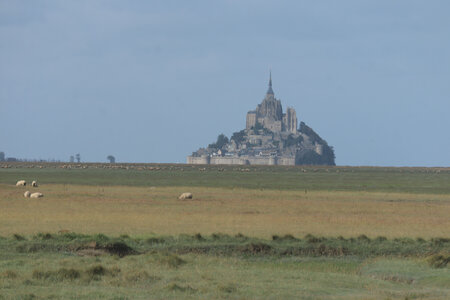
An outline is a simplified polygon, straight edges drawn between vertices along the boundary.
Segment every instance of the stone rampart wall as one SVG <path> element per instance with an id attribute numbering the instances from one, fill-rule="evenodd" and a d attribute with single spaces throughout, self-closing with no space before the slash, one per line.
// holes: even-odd
<path id="1" fill-rule="evenodd" d="M 252 156 L 230 157 L 223 156 L 203 157 L 199 157 L 187 156 L 187 164 L 208 164 L 221 165 L 219 164 L 228 165 L 295 165 L 295 158 L 291 157 L 272 157 Z"/>
<path id="2" fill-rule="evenodd" d="M 246 164 L 245 160 L 239 157 L 222 157 L 218 156 L 220 157 L 211 157 L 210 162 L 210 164 L 221 164 L 228 165 L 226 164 L 235 165 L 242 165 Z"/>
<path id="3" fill-rule="evenodd" d="M 208 156 L 194 157 L 196 156 L 188 156 L 187 159 L 187 164 L 210 164 L 210 157 Z"/>

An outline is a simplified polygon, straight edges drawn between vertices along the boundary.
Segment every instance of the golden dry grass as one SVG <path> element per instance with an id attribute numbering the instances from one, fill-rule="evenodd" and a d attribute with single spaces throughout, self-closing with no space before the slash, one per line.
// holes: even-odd
<path id="1" fill-rule="evenodd" d="M 450 197 L 446 195 L 360 192 L 296 191 L 250 190 L 245 189 L 165 187 L 82 186 L 76 185 L 43 185 L 37 189 L 46 196 L 40 199 L 23 198 L 23 192 L 30 187 L 18 187 L 1 184 L 0 189 L 0 235 L 9 235 L 14 233 L 29 234 L 40 232 L 57 232 L 61 230 L 68 230 L 80 233 L 92 233 L 146 235 L 152 233 L 160 235 L 171 235 L 185 233 L 195 233 L 208 234 L 219 232 L 231 234 L 242 233 L 246 235 L 267 238 L 274 234 L 292 234 L 300 237 L 308 233 L 324 236 L 355 236 L 363 234 L 373 237 L 380 235 L 388 237 L 424 237 L 450 236 Z M 194 194 L 194 200 L 181 201 L 176 198 L 179 194 L 188 191 Z"/>

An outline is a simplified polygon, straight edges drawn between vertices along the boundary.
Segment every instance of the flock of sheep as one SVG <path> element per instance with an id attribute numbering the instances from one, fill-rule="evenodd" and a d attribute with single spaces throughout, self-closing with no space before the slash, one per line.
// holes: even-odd
<path id="1" fill-rule="evenodd" d="M 29 198 L 39 198 L 44 196 L 43 194 L 39 192 L 31 193 L 30 191 L 26 191 L 24 194 L 24 197 Z M 192 193 L 182 193 L 178 198 L 179 200 L 192 199 L 193 197 Z M 26 184 L 27 184 L 25 180 L 19 180 L 18 182 L 17 180 L 16 186 L 26 186 Z M 38 187 L 38 185 L 36 181 L 32 181 L 31 186 L 34 187 Z"/>
<path id="2" fill-rule="evenodd" d="M 39 192 L 31 193 L 30 191 L 26 191 L 24 194 L 24 197 L 29 198 L 38 198 L 43 197 L 43 194 Z M 180 200 L 190 199 L 194 198 L 193 197 L 192 193 L 182 193 L 179 197 Z M 17 180 L 16 186 L 26 186 L 26 184 L 27 184 L 25 180 L 19 180 L 18 182 Z M 34 187 L 38 187 L 38 185 L 36 181 L 32 181 L 31 186 Z"/>
<path id="3" fill-rule="evenodd" d="M 30 191 L 26 191 L 24 194 L 24 197 L 29 198 L 38 198 L 43 197 L 43 194 L 39 192 L 31 193 Z M 26 184 L 27 184 L 25 180 L 19 180 L 18 182 L 17 180 L 16 186 L 26 186 Z M 31 186 L 34 187 L 38 187 L 38 185 L 36 181 L 32 181 Z"/>

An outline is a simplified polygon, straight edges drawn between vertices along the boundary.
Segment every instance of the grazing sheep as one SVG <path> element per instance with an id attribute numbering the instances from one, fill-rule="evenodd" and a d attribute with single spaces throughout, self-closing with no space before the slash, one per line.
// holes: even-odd
<path id="1" fill-rule="evenodd" d="M 33 192 L 30 196 L 30 198 L 38 198 L 43 197 L 43 194 L 39 192 L 35 192 L 34 194 Z"/>
<path id="2" fill-rule="evenodd" d="M 36 181 L 32 181 L 32 185 L 31 183 L 32 187 L 38 187 L 38 185 Z"/>
<path id="3" fill-rule="evenodd" d="M 16 186 L 26 186 L 26 181 L 24 180 L 19 180 L 18 182 L 17 180 Z"/>
<path id="4" fill-rule="evenodd" d="M 182 193 L 179 197 L 178 199 L 181 200 L 190 199 L 194 198 L 193 197 L 192 193 L 189 193 L 185 192 L 187 193 Z"/>
<path id="5" fill-rule="evenodd" d="M 24 194 L 24 197 L 29 198 L 31 194 L 30 191 L 26 191 Z"/>

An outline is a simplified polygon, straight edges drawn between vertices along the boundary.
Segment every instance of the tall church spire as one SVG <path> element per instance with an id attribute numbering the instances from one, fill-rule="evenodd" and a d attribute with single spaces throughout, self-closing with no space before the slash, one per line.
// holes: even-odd
<path id="1" fill-rule="evenodd" d="M 271 74 L 271 70 L 270 72 L 269 87 L 267 93 L 268 94 L 274 95 L 274 93 L 272 89 L 272 83 Z"/>

